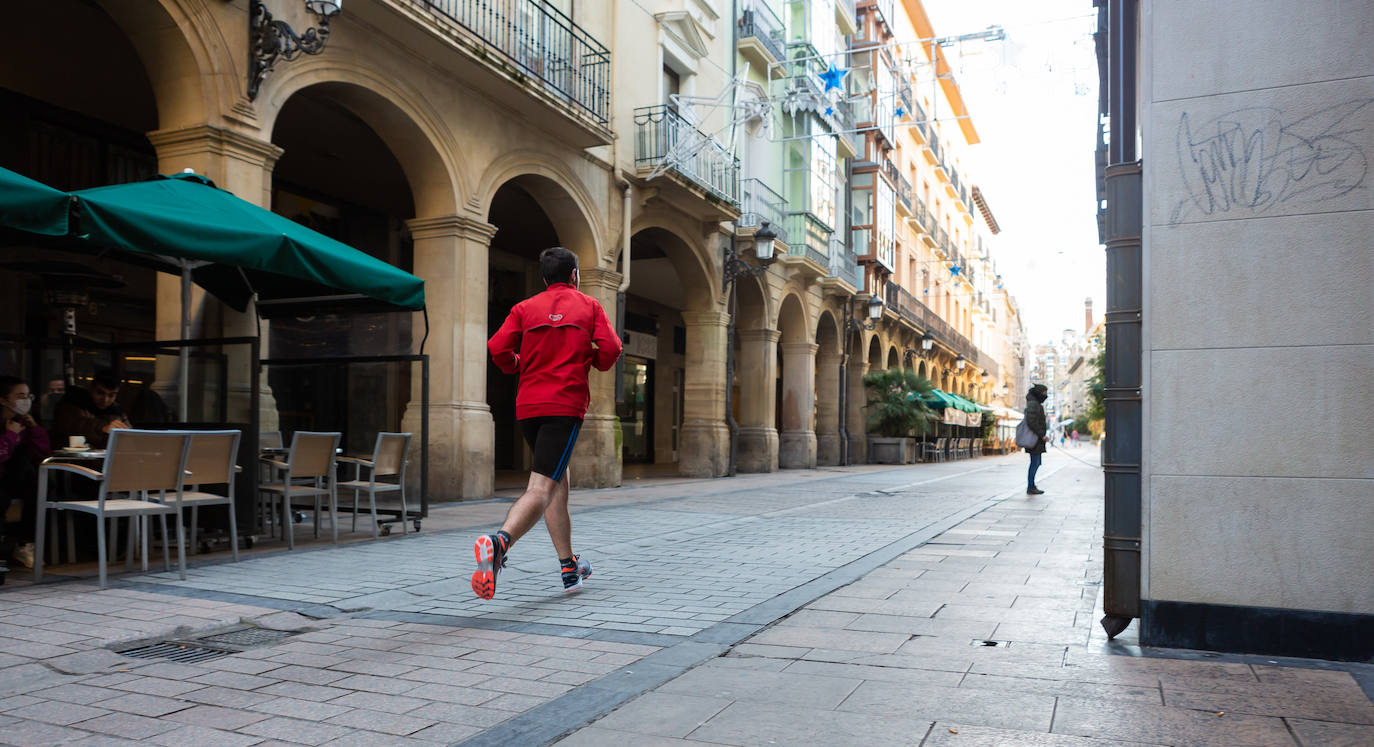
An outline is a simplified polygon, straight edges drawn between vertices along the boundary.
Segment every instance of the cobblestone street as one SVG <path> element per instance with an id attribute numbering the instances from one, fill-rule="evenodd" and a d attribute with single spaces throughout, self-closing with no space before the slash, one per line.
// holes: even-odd
<path id="1" fill-rule="evenodd" d="M 1365 744 L 1374 738 L 1374 710 L 1353 675 L 1370 669 L 1303 661 L 1292 669 L 1228 660 L 1142 657 L 1129 638 L 1108 644 L 1095 624 L 1100 579 L 1101 481 L 1085 450 L 1051 453 L 1041 474 L 1048 495 L 1028 500 L 1022 491 L 1023 455 L 901 468 L 866 467 L 757 475 L 714 481 L 663 481 L 574 495 L 574 540 L 596 570 L 580 594 L 562 595 L 552 548 L 540 526 L 515 547 L 493 602 L 479 602 L 468 589 L 473 535 L 493 529 L 506 501 L 442 507 L 458 526 L 405 537 L 195 565 L 184 582 L 174 574 L 124 575 L 103 592 L 81 580 L 0 589 L 0 739 L 9 744 L 109 744 L 131 739 L 171 745 L 472 743 L 497 744 L 718 743 L 842 743 L 861 733 L 873 744 L 1102 744 L 1097 737 L 1153 744 Z M 139 643 L 188 639 L 245 626 L 282 635 L 199 661 L 178 662 L 121 655 Z"/>

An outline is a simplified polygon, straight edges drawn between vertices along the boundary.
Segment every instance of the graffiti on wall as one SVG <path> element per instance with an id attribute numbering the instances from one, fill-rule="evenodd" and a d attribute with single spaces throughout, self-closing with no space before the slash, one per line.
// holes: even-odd
<path id="1" fill-rule="evenodd" d="M 1374 126 L 1374 97 L 1338 103 L 1294 119 L 1281 109 L 1268 107 L 1241 108 L 1200 123 L 1186 111 L 1180 116 L 1176 137 L 1177 157 L 1185 194 L 1172 206 L 1169 222 L 1174 224 L 1190 219 L 1214 217 L 1248 217 L 1262 215 L 1283 206 L 1322 203 L 1368 187 L 1369 157 L 1361 143 L 1368 140 L 1367 130 Z"/>

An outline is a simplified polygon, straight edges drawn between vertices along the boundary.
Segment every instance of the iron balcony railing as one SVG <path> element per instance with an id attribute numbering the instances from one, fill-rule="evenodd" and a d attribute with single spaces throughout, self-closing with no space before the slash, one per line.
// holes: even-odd
<path id="1" fill-rule="evenodd" d="M 789 254 L 804 255 L 824 268 L 829 266 L 829 252 L 833 230 L 818 217 L 808 212 L 792 212 L 787 215 L 787 233 L 792 239 L 788 244 Z"/>
<path id="2" fill-rule="evenodd" d="M 927 143 L 935 157 L 937 163 L 943 160 L 942 148 L 941 147 L 938 135 L 936 135 L 933 128 L 931 128 Z"/>
<path id="3" fill-rule="evenodd" d="M 926 114 L 919 102 L 915 102 L 914 107 L 916 126 L 918 131 L 924 139 L 929 140 L 930 132 Z"/>
<path id="4" fill-rule="evenodd" d="M 913 208 L 913 192 L 911 183 L 905 176 L 898 173 L 897 177 L 898 181 L 898 195 L 900 200 L 906 207 L 909 213 Z"/>
<path id="5" fill-rule="evenodd" d="M 634 112 L 636 167 L 641 168 L 654 168 L 667 161 L 669 168 L 721 200 L 733 206 L 739 206 L 739 160 L 730 154 L 718 140 L 704 133 L 666 105 L 637 108 Z"/>
<path id="6" fill-rule="evenodd" d="M 546 0 L 414 0 L 436 11 L 479 37 L 514 65 L 523 74 L 540 81 L 548 91 L 588 112 L 600 125 L 610 124 L 610 51 L 588 33 Z"/>
<path id="7" fill-rule="evenodd" d="M 918 196 L 913 197 L 913 215 L 916 219 L 918 224 L 927 234 L 931 234 L 931 217 L 925 202 Z"/>
<path id="8" fill-rule="evenodd" d="M 767 186 L 762 180 L 755 178 L 741 180 L 742 199 L 741 206 L 741 215 L 737 222 L 739 227 L 759 227 L 764 220 L 770 223 L 770 229 L 776 233 L 778 240 L 788 244 L 788 236 L 786 226 L 786 202 L 782 196 Z"/>
<path id="9" fill-rule="evenodd" d="M 915 117 L 915 107 L 913 101 L 913 95 L 909 80 L 904 76 L 902 81 L 899 84 L 899 93 L 902 103 L 904 112 L 907 117 Z"/>
<path id="10" fill-rule="evenodd" d="M 764 0 L 754 0 L 742 11 L 739 23 L 739 39 L 756 38 L 776 61 L 785 60 L 785 30 L 783 24 Z"/>
<path id="11" fill-rule="evenodd" d="M 957 354 L 962 354 L 969 362 L 977 362 L 981 360 L 979 351 L 968 338 L 957 331 L 930 308 L 920 301 L 912 294 L 892 281 L 886 281 L 885 300 L 888 307 L 921 330 L 930 332 L 936 339 Z"/>

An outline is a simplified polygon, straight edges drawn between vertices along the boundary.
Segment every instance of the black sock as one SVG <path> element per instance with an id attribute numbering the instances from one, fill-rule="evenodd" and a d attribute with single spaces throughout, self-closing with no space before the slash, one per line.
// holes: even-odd
<path id="1" fill-rule="evenodd" d="M 500 530 L 496 533 L 503 543 L 502 550 L 503 552 L 508 551 L 513 541 L 510 535 L 503 530 Z"/>
<path id="2" fill-rule="evenodd" d="M 560 563 L 562 568 L 576 568 L 576 556 L 568 558 L 561 558 Z"/>

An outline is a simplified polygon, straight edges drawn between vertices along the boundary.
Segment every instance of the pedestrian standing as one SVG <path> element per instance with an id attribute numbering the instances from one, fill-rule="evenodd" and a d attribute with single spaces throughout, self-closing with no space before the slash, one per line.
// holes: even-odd
<path id="1" fill-rule="evenodd" d="M 470 579 L 473 590 L 481 599 L 493 599 L 497 576 L 512 545 L 533 527 L 542 515 L 559 559 L 563 592 L 576 591 L 591 573 L 591 565 L 572 551 L 567 466 L 590 400 L 588 373 L 591 366 L 603 371 L 610 370 L 622 352 L 622 343 L 599 302 L 578 290 L 579 276 L 577 256 L 563 246 L 545 249 L 538 258 L 546 290 L 516 305 L 487 345 L 495 365 L 506 374 L 519 374 L 515 414 L 522 432 L 534 455 L 527 489 L 510 509 L 499 532 L 477 538 L 474 549 L 478 568 Z"/>
<path id="2" fill-rule="evenodd" d="M 1026 449 L 1030 456 L 1030 462 L 1028 472 L 1027 494 L 1037 495 L 1045 493 L 1037 487 L 1035 478 L 1042 461 L 1042 456 L 1046 451 L 1046 442 L 1047 426 L 1043 403 L 1047 399 L 1048 389 L 1044 384 L 1035 384 L 1027 393 L 1027 401 L 1024 413 L 1024 418 L 1028 428 L 1039 437 L 1035 445 Z"/>

